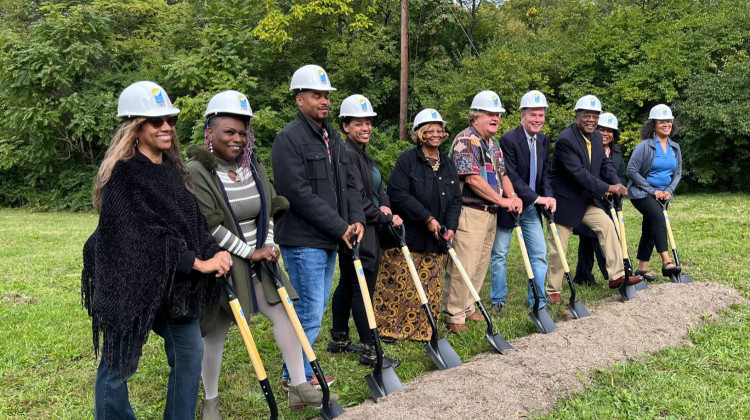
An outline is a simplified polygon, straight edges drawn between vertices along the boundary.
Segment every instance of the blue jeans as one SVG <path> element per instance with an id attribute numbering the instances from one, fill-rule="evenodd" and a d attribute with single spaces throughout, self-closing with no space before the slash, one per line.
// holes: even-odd
<path id="1" fill-rule="evenodd" d="M 545 306 L 547 301 L 544 286 L 547 268 L 546 255 L 546 244 L 543 229 L 540 218 L 534 205 L 530 205 L 525 208 L 521 214 L 520 223 L 524 240 L 527 250 L 539 297 L 539 308 Z M 498 227 L 491 253 L 490 266 L 491 286 L 490 297 L 492 304 L 501 303 L 505 306 L 507 291 L 506 265 L 511 239 L 514 235 L 514 230 Z M 528 286 L 528 305 L 533 307 L 534 301 L 532 289 Z"/>
<path id="2" fill-rule="evenodd" d="M 311 346 L 315 347 L 314 343 L 319 334 L 322 324 L 322 319 L 328 303 L 332 287 L 337 253 L 335 249 L 330 250 L 304 247 L 289 247 L 281 246 L 281 255 L 291 283 L 301 299 L 292 303 Z M 312 379 L 313 373 L 306 356 L 303 353 L 303 361 L 308 382 Z M 289 380 L 289 373 L 284 363 L 282 376 L 282 380 Z"/>
<path id="3" fill-rule="evenodd" d="M 191 419 L 195 417 L 200 381 L 203 346 L 198 320 L 179 322 L 169 320 L 164 316 L 158 313 L 151 329 L 164 339 L 164 346 L 170 370 L 166 402 L 163 419 Z M 126 370 L 123 376 L 119 376 L 120 352 L 120 342 L 118 337 L 107 336 L 106 339 L 114 340 L 112 365 L 108 367 L 102 358 L 99 366 L 96 379 L 94 416 L 96 420 L 136 419 L 129 402 L 127 379 L 134 374 L 138 366 L 140 356 L 131 357 L 125 361 Z"/>

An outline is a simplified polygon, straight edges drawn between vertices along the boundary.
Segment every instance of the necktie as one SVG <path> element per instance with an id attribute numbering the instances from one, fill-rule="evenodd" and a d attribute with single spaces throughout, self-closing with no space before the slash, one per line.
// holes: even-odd
<path id="1" fill-rule="evenodd" d="M 535 141 L 535 137 L 532 137 L 529 142 L 530 158 L 530 168 L 529 185 L 532 190 L 535 191 L 536 178 L 537 164 L 536 150 Z"/>

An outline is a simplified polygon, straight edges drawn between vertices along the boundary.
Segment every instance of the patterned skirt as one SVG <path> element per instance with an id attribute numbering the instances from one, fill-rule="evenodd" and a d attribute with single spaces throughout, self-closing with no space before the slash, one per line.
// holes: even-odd
<path id="1" fill-rule="evenodd" d="M 428 341 L 432 333 L 432 329 L 422 307 L 419 297 L 409 272 L 405 257 L 399 248 L 382 249 L 381 261 L 376 288 L 373 298 L 375 315 L 379 333 L 381 337 L 400 340 L 407 339 L 418 341 Z M 431 310 L 434 317 L 439 317 L 442 295 L 442 278 L 444 263 L 444 255 L 433 253 L 421 253 L 415 252 L 411 254 Z"/>

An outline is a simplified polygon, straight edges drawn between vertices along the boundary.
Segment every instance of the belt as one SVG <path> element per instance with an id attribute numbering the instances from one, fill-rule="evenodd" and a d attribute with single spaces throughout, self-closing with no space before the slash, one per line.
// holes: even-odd
<path id="1" fill-rule="evenodd" d="M 487 205 L 476 203 L 463 203 L 463 206 L 476 209 L 478 210 L 485 211 L 491 214 L 495 214 L 498 212 L 499 206 L 495 205 Z"/>

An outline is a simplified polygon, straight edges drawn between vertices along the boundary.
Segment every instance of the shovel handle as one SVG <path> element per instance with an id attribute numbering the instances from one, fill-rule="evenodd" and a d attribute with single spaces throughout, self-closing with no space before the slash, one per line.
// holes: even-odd
<path id="1" fill-rule="evenodd" d="M 454 249 L 451 246 L 448 251 L 452 259 L 472 297 L 475 303 L 481 301 L 481 299 L 477 293 L 476 290 L 471 282 L 470 278 L 466 272 L 457 255 Z"/>
<path id="2" fill-rule="evenodd" d="M 560 259 L 565 273 L 569 273 L 570 271 L 567 261 L 564 249 L 563 248 L 556 225 L 557 224 L 550 220 L 549 225 L 553 235 L 554 240 L 558 253 Z"/>
<path id="3" fill-rule="evenodd" d="M 407 246 L 403 245 L 401 249 L 404 256 L 406 260 L 409 271 L 418 294 L 422 305 L 427 305 L 428 301 L 423 289 L 418 273 L 415 266 L 410 252 Z"/>
<path id="4" fill-rule="evenodd" d="M 372 302 L 363 269 L 362 264 L 360 259 L 354 259 L 354 265 L 364 304 L 367 316 L 369 328 L 372 330 L 377 328 Z"/>
<path id="5" fill-rule="evenodd" d="M 228 298 L 230 306 L 239 329 L 253 366 L 259 381 L 262 381 L 267 378 L 267 375 L 259 355 L 258 351 L 239 301 L 235 295 L 234 291 L 226 277 L 222 275 L 221 280 Z"/>
<path id="6" fill-rule="evenodd" d="M 624 216 L 621 209 L 617 211 L 617 219 L 619 227 L 619 237 L 621 245 L 622 252 L 624 256 L 628 255 L 627 245 L 626 238 L 626 233 L 624 220 Z"/>
<path id="7" fill-rule="evenodd" d="M 667 207 L 668 202 L 661 200 L 657 200 L 662 207 L 669 240 L 671 249 L 676 249 L 675 241 L 671 227 L 670 219 L 668 214 Z"/>
<path id="8" fill-rule="evenodd" d="M 527 251 L 523 237 L 522 230 L 520 226 L 516 223 L 515 231 L 519 240 L 519 244 L 528 278 L 533 280 L 534 276 L 531 267 Z"/>

